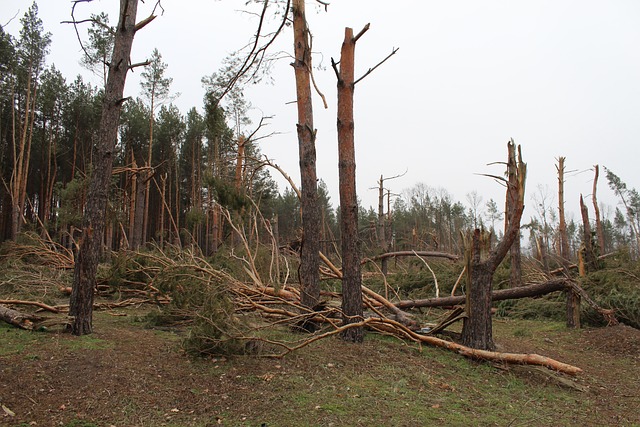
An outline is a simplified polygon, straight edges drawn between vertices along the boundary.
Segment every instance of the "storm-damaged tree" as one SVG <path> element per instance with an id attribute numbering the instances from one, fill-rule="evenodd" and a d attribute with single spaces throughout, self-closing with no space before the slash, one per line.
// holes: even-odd
<path id="1" fill-rule="evenodd" d="M 316 159 L 316 149 L 315 145 L 316 133 L 313 122 L 313 112 L 311 94 L 311 58 L 310 35 L 306 20 L 304 0 L 294 0 L 292 4 L 294 39 L 294 60 L 292 64 L 295 72 L 298 119 L 297 128 L 301 182 L 301 203 L 303 234 L 301 250 L 300 278 L 301 288 L 301 301 L 304 306 L 312 308 L 318 305 L 320 294 L 319 263 L 320 235 L 321 227 L 317 188 Z"/>
<path id="2" fill-rule="evenodd" d="M 568 269 L 570 261 L 570 257 L 569 240 L 565 215 L 564 201 L 565 163 L 565 157 L 559 157 L 557 166 L 556 167 L 558 175 L 558 208 L 559 222 L 558 229 L 560 244 L 560 258 L 563 268 Z M 580 301 L 580 297 L 578 293 L 571 289 L 567 289 L 567 296 L 566 304 L 567 324 L 568 327 L 577 328 L 580 326 L 580 313 L 579 309 Z"/>
<path id="3" fill-rule="evenodd" d="M 94 164 L 82 226 L 82 234 L 75 264 L 69 315 L 73 316 L 72 333 L 76 335 L 90 334 L 92 330 L 92 316 L 96 273 L 105 226 L 105 215 L 115 152 L 120 112 L 124 100 L 123 93 L 128 71 L 135 66 L 130 63 L 130 54 L 135 33 L 156 17 L 152 14 L 140 23 L 136 24 L 138 0 L 120 0 L 119 20 L 116 30 L 113 53 L 108 64 L 108 74 L 103 101 L 99 130 L 99 137 L 94 158 Z"/>
<path id="4" fill-rule="evenodd" d="M 357 40 L 370 28 L 368 23 L 355 37 L 352 28 L 345 28 L 345 36 L 342 45 L 339 71 L 336 63 L 332 60 L 332 65 L 337 77 L 338 101 L 337 119 L 340 197 L 342 264 L 342 304 L 343 324 L 357 323 L 363 320 L 363 302 L 361 280 L 361 268 L 358 232 L 358 208 L 356 188 L 356 169 L 354 139 L 354 123 L 353 100 L 355 84 L 368 75 L 372 69 L 356 81 L 354 75 L 355 47 Z M 342 333 L 342 338 L 347 341 L 356 342 L 363 342 L 364 332 L 362 326 L 345 329 Z M 392 53 L 378 66 L 398 50 L 394 49 Z"/>
<path id="5" fill-rule="evenodd" d="M 508 144 L 508 150 L 509 154 L 507 168 L 515 173 L 515 180 L 495 177 L 506 182 L 507 188 L 506 197 L 514 202 L 506 220 L 509 225 L 503 238 L 494 249 L 490 251 L 487 258 L 483 259 L 482 249 L 487 247 L 486 233 L 476 228 L 472 235 L 471 242 L 467 242 L 466 254 L 468 285 L 468 291 L 466 297 L 466 317 L 463 322 L 462 339 L 463 345 L 481 350 L 494 350 L 495 346 L 492 338 L 491 295 L 493 277 L 496 270 L 508 252 L 515 239 L 519 236 L 520 222 L 524 208 L 524 203 L 526 172 L 526 165 L 522 160 L 521 150 L 518 145 L 517 161 L 515 153 L 516 145 L 511 139 Z"/>

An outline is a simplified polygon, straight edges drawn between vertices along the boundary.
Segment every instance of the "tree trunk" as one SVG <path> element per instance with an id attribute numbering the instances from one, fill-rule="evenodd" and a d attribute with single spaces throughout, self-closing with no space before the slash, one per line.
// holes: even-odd
<path id="1" fill-rule="evenodd" d="M 560 241 L 560 254 L 563 264 L 568 264 L 570 260 L 570 254 L 567 229 L 565 216 L 564 201 L 564 187 L 565 157 L 559 157 L 557 169 L 558 175 L 558 206 L 559 224 L 558 229 Z"/>
<path id="2" fill-rule="evenodd" d="M 95 164 L 91 179 L 83 221 L 82 237 L 75 264 L 73 286 L 70 302 L 70 315 L 74 317 L 71 332 L 75 335 L 91 334 L 92 330 L 92 317 L 96 271 L 98 266 L 100 249 L 105 226 L 105 213 L 112 170 L 121 108 L 123 101 L 123 93 L 130 61 L 130 54 L 135 33 L 135 23 L 138 0 L 121 0 L 120 5 L 119 23 L 117 27 L 114 46 L 102 108 L 98 144 L 96 149 Z"/>
<path id="3" fill-rule="evenodd" d="M 522 264 L 521 255 L 520 232 L 519 229 L 517 236 L 510 248 L 510 287 L 517 287 L 522 285 Z M 513 186 L 517 186 L 517 162 L 515 146 L 509 144 L 508 151 L 507 174 L 509 185 Z M 505 235 L 509 227 L 509 218 L 511 218 L 513 211 L 517 208 L 518 202 L 517 193 L 511 193 L 511 198 L 507 192 L 505 215 Z"/>
<path id="4" fill-rule="evenodd" d="M 471 283 L 468 284 L 468 291 L 466 297 L 466 305 L 467 317 L 464 321 L 462 335 L 462 341 L 464 345 L 473 348 L 493 351 L 496 348 L 492 338 L 491 296 L 493 275 L 495 272 L 490 269 L 488 263 L 480 261 L 481 243 L 481 233 L 479 229 L 476 229 L 473 234 L 472 241 L 472 250 L 470 268 Z"/>
<path id="5" fill-rule="evenodd" d="M 298 115 L 297 131 L 299 147 L 299 159 L 301 179 L 301 205 L 303 234 L 301 252 L 300 279 L 301 285 L 301 302 L 304 306 L 312 308 L 318 305 L 320 294 L 319 263 L 320 231 L 320 212 L 317 189 L 316 160 L 316 150 L 315 145 L 316 131 L 313 125 L 313 117 L 310 74 L 311 70 L 311 52 L 309 44 L 309 34 L 306 20 L 304 0 L 294 0 L 292 7 L 293 14 L 294 46 L 295 60 L 293 64 L 295 73 Z"/>
<path id="6" fill-rule="evenodd" d="M 595 173 L 592 192 L 592 200 L 594 208 L 595 214 L 596 228 L 597 238 L 599 249 L 598 254 L 605 254 L 605 242 L 603 226 L 600 216 L 600 212 L 599 208 L 596 194 L 597 188 L 597 183 L 599 175 L 599 165 L 594 165 Z"/>
<path id="7" fill-rule="evenodd" d="M 358 210 L 356 188 L 356 169 L 354 139 L 354 123 L 353 112 L 355 40 L 352 28 L 346 28 L 341 51 L 340 69 L 338 80 L 338 115 L 337 122 L 338 142 L 340 203 L 341 215 L 341 238 L 343 275 L 342 282 L 342 300 L 343 324 L 360 322 L 363 318 L 363 303 L 361 283 L 361 277 L 360 256 L 358 234 Z M 362 342 L 364 337 L 364 331 L 362 327 L 355 327 L 344 330 L 341 335 L 344 340 L 354 342 Z"/>
<path id="8" fill-rule="evenodd" d="M 508 213 L 508 218 L 505 218 L 509 225 L 502 240 L 491 252 L 486 260 L 481 261 L 482 240 L 486 240 L 477 229 L 474 231 L 472 240 L 467 257 L 467 268 L 469 280 L 469 285 L 466 308 L 467 316 L 464 320 L 462 334 L 463 345 L 484 350 L 491 350 L 495 347 L 492 338 L 491 307 L 491 296 L 493 275 L 519 234 L 520 228 L 520 222 L 524 206 L 526 171 L 526 165 L 522 160 L 521 152 L 519 146 L 517 159 L 510 154 L 515 153 L 515 143 L 511 139 L 508 144 L 509 158 L 508 162 L 517 161 L 514 169 L 515 177 L 507 181 L 507 191 L 506 198 L 514 201 L 513 208 Z"/>
<path id="9" fill-rule="evenodd" d="M 379 181 L 378 207 L 378 211 L 377 232 L 378 243 L 379 247 L 383 253 L 388 252 L 389 249 L 386 237 L 386 232 L 384 212 L 384 179 L 382 174 Z M 381 270 L 383 275 L 386 276 L 388 272 L 388 258 L 381 258 Z"/>
<path id="10" fill-rule="evenodd" d="M 534 284 L 519 287 L 492 291 L 491 296 L 491 301 L 498 301 L 539 296 L 558 291 L 565 290 L 569 286 L 566 279 L 555 279 L 544 283 Z M 452 296 L 447 297 L 400 301 L 394 304 L 397 308 L 404 309 L 426 307 L 448 307 L 466 303 L 466 296 Z"/>
<path id="11" fill-rule="evenodd" d="M 589 221 L 588 210 L 584 202 L 582 195 L 580 195 L 580 205 L 581 213 L 583 224 L 583 237 L 584 259 L 586 263 L 586 267 L 587 271 L 593 271 L 597 270 L 597 257 L 594 251 L 593 243 L 593 239 L 590 222 Z"/>

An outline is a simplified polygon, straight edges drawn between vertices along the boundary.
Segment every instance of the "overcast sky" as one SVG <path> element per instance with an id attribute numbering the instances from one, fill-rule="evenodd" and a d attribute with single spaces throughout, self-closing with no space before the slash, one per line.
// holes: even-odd
<path id="1" fill-rule="evenodd" d="M 333 0 L 326 12 L 308 0 L 307 12 L 314 45 L 317 84 L 328 100 L 329 108 L 323 109 L 319 96 L 314 98 L 315 125 L 317 129 L 318 175 L 328 184 L 334 206 L 338 206 L 336 119 L 336 81 L 329 58 L 338 59 L 346 25 L 358 32 L 368 22 L 372 27 L 356 44 L 356 75 L 361 75 L 398 47 L 399 52 L 357 85 L 355 95 L 356 145 L 358 194 L 365 206 L 377 205 L 375 186 L 380 176 L 407 174 L 387 184 L 396 193 L 419 182 L 447 189 L 455 199 L 467 203 L 466 194 L 476 190 L 486 203 L 491 197 L 503 206 L 504 189 L 481 173 L 502 174 L 505 168 L 488 163 L 505 161 L 508 138 L 520 144 L 529 169 L 525 217 L 536 214 L 532 195 L 540 195 L 539 186 L 548 188 L 549 203 L 557 205 L 556 157 L 565 155 L 568 174 L 565 193 L 568 211 L 578 212 L 579 193 L 590 198 L 594 163 L 609 167 L 631 187 L 640 188 L 639 158 L 640 116 L 640 2 L 633 0 L 588 1 L 431 1 Z M 193 106 L 201 110 L 203 93 L 201 78 L 218 70 L 225 55 L 247 44 L 255 28 L 256 17 L 243 12 L 245 0 L 161 0 L 165 12 L 135 37 L 132 62 L 143 61 L 156 46 L 168 65 L 167 73 L 173 80 L 172 90 L 182 94 L 175 102 L 184 113 Z M 286 53 L 273 69 L 274 85 L 255 85 L 245 92 L 255 109 L 253 115 L 274 116 L 267 131 L 280 133 L 261 142 L 261 149 L 299 182 L 298 171 L 294 74 L 286 54 L 292 51 L 292 31 L 288 27 L 275 48 Z M 53 36 L 49 63 L 54 63 L 70 83 L 79 72 L 88 77 L 89 73 L 77 64 L 81 54 L 72 25 L 59 23 L 70 18 L 70 0 L 39 0 L 39 16 Z M 17 13 L 5 30 L 17 37 L 20 18 L 32 3 L 26 0 L 1 0 L 0 22 L 3 26 Z M 102 11 L 110 12 L 114 25 L 119 1 L 95 0 L 77 7 L 78 19 Z M 617 202 L 601 176 L 599 198 L 613 208 Z M 139 72 L 129 77 L 126 93 L 135 97 L 139 91 Z M 138 19 L 146 18 L 154 1 L 148 0 L 140 6 Z M 282 190 L 285 183 L 274 173 Z"/>

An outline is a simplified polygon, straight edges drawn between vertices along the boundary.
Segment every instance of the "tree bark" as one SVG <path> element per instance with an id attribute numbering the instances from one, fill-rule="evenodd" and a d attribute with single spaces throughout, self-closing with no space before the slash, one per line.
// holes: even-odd
<path id="1" fill-rule="evenodd" d="M 75 264 L 73 286 L 70 301 L 70 315 L 74 317 L 71 332 L 75 335 L 91 334 L 92 330 L 92 320 L 95 280 L 105 223 L 105 216 L 119 122 L 119 117 L 123 100 L 123 93 L 130 61 L 130 54 L 134 38 L 138 0 L 120 0 L 119 22 L 116 31 L 115 42 L 104 97 L 99 132 L 99 141 L 96 149 L 95 162 L 85 209 L 80 246 Z"/>
<path id="2" fill-rule="evenodd" d="M 471 280 L 466 297 L 466 305 L 467 317 L 464 322 L 462 334 L 462 341 L 464 345 L 473 348 L 493 351 L 495 347 L 492 336 L 491 297 L 492 283 L 494 271 L 490 267 L 490 263 L 480 261 L 481 246 L 481 231 L 477 229 L 473 232 L 472 243 L 472 259 L 470 264 Z"/>
<path id="3" fill-rule="evenodd" d="M 354 122 L 353 113 L 355 40 L 352 28 L 345 28 L 345 36 L 342 46 L 341 53 L 340 68 L 338 76 L 338 115 L 337 122 L 338 142 L 340 202 L 341 216 L 341 238 L 343 275 L 342 282 L 342 300 L 343 324 L 360 322 L 363 318 L 363 302 L 361 284 L 361 270 L 358 231 L 358 210 L 356 188 L 356 169 L 354 139 Z M 364 337 L 364 331 L 362 327 L 344 329 L 341 335 L 344 340 L 354 342 L 362 342 Z"/>
<path id="4" fill-rule="evenodd" d="M 316 160 L 316 150 L 315 145 L 316 131 L 313 124 L 313 113 L 311 95 L 311 52 L 309 44 L 309 33 L 306 20 L 304 0 L 294 0 L 292 5 L 293 19 L 295 60 L 293 64 L 296 82 L 298 118 L 297 129 L 299 148 L 299 159 L 301 179 L 301 205 L 303 234 L 301 252 L 300 278 L 301 286 L 301 301 L 304 306 L 311 308 L 318 306 L 320 294 L 319 259 L 320 237 L 320 212 L 317 189 Z"/>

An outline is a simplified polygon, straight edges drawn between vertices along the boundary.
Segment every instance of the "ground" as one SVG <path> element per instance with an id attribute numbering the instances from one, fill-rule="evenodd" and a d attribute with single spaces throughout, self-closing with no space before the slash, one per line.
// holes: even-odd
<path id="1" fill-rule="evenodd" d="M 342 343 L 338 338 L 328 338 L 280 359 L 247 357 L 193 359 L 180 350 L 180 331 L 149 329 L 140 320 L 140 311 L 96 312 L 93 335 L 82 337 L 53 332 L 25 332 L 0 323 L 0 426 L 216 426 L 344 426 L 497 425 L 501 426 L 598 425 L 640 426 L 640 330 L 621 325 L 597 329 L 568 330 L 561 324 L 551 322 L 495 319 L 494 336 L 500 350 L 512 352 L 536 352 L 580 367 L 585 371 L 575 378 L 560 375 L 541 368 L 500 366 L 471 361 L 447 351 L 402 343 L 392 338 L 368 334 L 364 345 Z"/>

